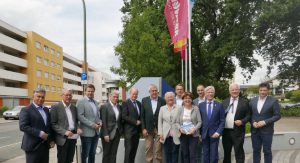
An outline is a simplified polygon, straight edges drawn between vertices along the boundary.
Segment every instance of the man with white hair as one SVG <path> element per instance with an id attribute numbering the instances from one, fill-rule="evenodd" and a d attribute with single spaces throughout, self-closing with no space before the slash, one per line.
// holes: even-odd
<path id="1" fill-rule="evenodd" d="M 217 163 L 218 161 L 218 151 L 219 139 L 223 132 L 225 122 L 224 115 L 224 109 L 221 103 L 218 102 L 214 100 L 215 93 L 215 89 L 213 86 L 209 86 L 205 88 L 206 101 L 202 103 L 199 104 L 199 109 L 201 114 L 202 120 L 202 124 L 201 131 L 203 143 L 203 153 L 204 159 L 203 159 L 205 163 Z"/>
<path id="2" fill-rule="evenodd" d="M 239 96 L 240 92 L 240 87 L 238 84 L 232 83 L 234 84 L 230 84 L 229 89 L 230 96 L 224 100 L 223 99 L 222 104 L 225 109 L 225 126 L 222 137 L 222 141 L 224 152 L 224 156 L 223 163 L 231 163 L 231 155 L 232 147 L 234 148 L 235 154 L 235 158 L 237 163 L 244 163 L 245 159 L 245 155 L 243 147 L 245 135 L 245 128 L 246 124 L 250 119 L 250 110 L 248 100 Z"/>
<path id="3" fill-rule="evenodd" d="M 149 87 L 149 92 L 150 96 L 144 97 L 142 100 L 141 118 L 142 124 L 142 130 L 143 136 L 145 139 L 145 144 L 146 162 L 148 163 L 152 163 L 154 159 L 153 158 L 153 148 L 155 148 L 156 162 L 157 163 L 162 163 L 162 149 L 161 144 L 159 140 L 158 129 L 158 117 L 161 106 L 164 106 L 166 103 L 164 99 L 162 97 L 158 96 L 159 91 L 156 85 L 152 84 Z"/>
<path id="4" fill-rule="evenodd" d="M 138 94 L 138 89 L 134 88 L 130 88 L 129 93 L 130 98 L 126 100 L 126 101 L 122 103 L 122 117 L 124 128 L 125 148 L 125 156 L 124 163 L 134 163 L 139 141 L 141 129 L 141 103 L 137 100 Z"/>

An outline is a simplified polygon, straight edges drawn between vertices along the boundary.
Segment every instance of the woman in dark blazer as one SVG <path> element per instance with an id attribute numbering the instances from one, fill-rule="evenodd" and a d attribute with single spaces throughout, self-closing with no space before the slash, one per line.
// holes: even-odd
<path id="1" fill-rule="evenodd" d="M 181 145 L 182 157 L 183 163 L 196 163 L 197 161 L 197 156 L 198 152 L 200 155 L 201 151 L 197 151 L 197 146 L 200 134 L 199 135 L 199 130 L 201 126 L 201 119 L 200 112 L 197 106 L 192 105 L 192 93 L 190 92 L 185 92 L 183 96 L 183 106 L 181 107 L 179 115 L 180 115 L 179 122 L 181 127 L 180 129 L 181 135 L 180 139 Z"/>

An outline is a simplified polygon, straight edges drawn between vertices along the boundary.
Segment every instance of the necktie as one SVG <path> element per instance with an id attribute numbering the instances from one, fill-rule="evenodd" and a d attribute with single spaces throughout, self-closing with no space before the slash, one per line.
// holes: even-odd
<path id="1" fill-rule="evenodd" d="M 135 109 L 137 110 L 138 116 L 140 114 L 139 111 L 139 109 L 138 109 L 136 101 L 133 102 Z"/>
<path id="2" fill-rule="evenodd" d="M 231 110 L 232 115 L 234 112 L 234 106 L 235 98 L 233 98 L 232 103 L 230 104 Z"/>
<path id="3" fill-rule="evenodd" d="M 212 114 L 212 110 L 211 106 L 212 102 L 208 102 L 208 118 L 210 119 Z"/>
<path id="4" fill-rule="evenodd" d="M 38 108 L 37 108 L 41 115 L 45 124 L 46 126 L 47 124 L 47 118 L 46 114 L 43 109 L 43 108 L 39 106 Z"/>

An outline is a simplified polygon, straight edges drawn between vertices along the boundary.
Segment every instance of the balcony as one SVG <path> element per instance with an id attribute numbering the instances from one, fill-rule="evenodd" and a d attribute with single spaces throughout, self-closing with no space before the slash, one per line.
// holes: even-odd
<path id="1" fill-rule="evenodd" d="M 28 78 L 27 75 L 20 73 L 15 72 L 2 69 L 0 69 L 0 78 L 10 80 L 24 82 L 28 82 Z"/>
<path id="2" fill-rule="evenodd" d="M 14 88 L 10 87 L 0 86 L 0 96 L 24 96 L 24 97 L 28 96 L 28 90 L 26 89 L 18 88 Z"/>
<path id="3" fill-rule="evenodd" d="M 80 86 L 72 84 L 64 83 L 63 87 L 66 88 L 71 89 L 77 91 L 82 91 L 83 90 L 82 86 Z"/>
<path id="4" fill-rule="evenodd" d="M 64 72 L 63 73 L 63 78 L 64 78 L 74 81 L 81 82 L 81 78 L 77 76 Z"/>
<path id="5" fill-rule="evenodd" d="M 78 73 L 82 73 L 82 68 L 70 63 L 66 61 L 63 61 L 63 68 L 65 68 Z"/>
<path id="6" fill-rule="evenodd" d="M 27 53 L 27 45 L 24 43 L 16 40 L 5 35 L 1 33 L 0 34 L 0 45 L 3 45 L 19 51 L 25 53 Z"/>
<path id="7" fill-rule="evenodd" d="M 21 58 L 16 57 L 2 52 L 0 52 L 0 61 L 5 62 L 3 63 L 8 63 L 14 65 L 22 67 L 27 68 L 27 61 Z"/>

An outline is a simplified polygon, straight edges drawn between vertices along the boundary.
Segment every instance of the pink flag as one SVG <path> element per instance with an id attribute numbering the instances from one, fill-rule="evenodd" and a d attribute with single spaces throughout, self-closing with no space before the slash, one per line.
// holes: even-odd
<path id="1" fill-rule="evenodd" d="M 187 0 L 167 0 L 165 7 L 164 13 L 165 15 L 169 31 L 171 36 L 172 42 L 172 44 L 176 43 L 179 40 L 181 40 L 185 38 L 188 38 L 188 7 Z"/>

